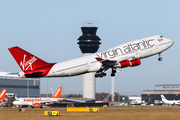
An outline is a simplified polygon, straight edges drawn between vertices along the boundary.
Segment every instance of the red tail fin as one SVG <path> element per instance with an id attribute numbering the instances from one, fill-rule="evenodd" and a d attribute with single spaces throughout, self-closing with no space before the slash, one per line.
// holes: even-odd
<path id="1" fill-rule="evenodd" d="M 26 51 L 22 49 L 17 46 L 14 47 L 10 48 L 8 48 L 8 49 L 18 64 L 22 70 L 23 71 L 31 70 L 45 66 L 49 64 L 50 63 L 48 63 L 37 57 Z"/>
<path id="2" fill-rule="evenodd" d="M 5 96 L 7 89 L 3 89 L 1 93 L 0 94 L 0 103 L 3 102 L 4 102 L 5 98 Z"/>
<path id="3" fill-rule="evenodd" d="M 59 87 L 56 92 L 53 96 L 52 98 L 60 98 L 61 94 L 62 87 Z"/>

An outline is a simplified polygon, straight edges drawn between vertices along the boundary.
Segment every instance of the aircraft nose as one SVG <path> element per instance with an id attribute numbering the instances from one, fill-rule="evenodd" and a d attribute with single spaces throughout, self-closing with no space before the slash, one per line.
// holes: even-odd
<path id="1" fill-rule="evenodd" d="M 168 39 L 168 41 L 171 47 L 174 43 L 174 41 L 170 39 Z"/>
<path id="2" fill-rule="evenodd" d="M 174 41 L 168 38 L 165 38 L 164 42 L 163 43 L 167 45 L 168 48 L 172 46 L 174 43 Z"/>
<path id="3" fill-rule="evenodd" d="M 13 102 L 13 105 L 17 104 L 15 103 L 17 102 Z"/>

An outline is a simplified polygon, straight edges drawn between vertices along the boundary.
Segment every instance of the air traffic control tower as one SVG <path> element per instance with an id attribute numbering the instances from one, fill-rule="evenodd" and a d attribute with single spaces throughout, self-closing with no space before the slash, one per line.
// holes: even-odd
<path id="1" fill-rule="evenodd" d="M 99 48 L 100 43 L 101 45 L 100 40 L 101 40 L 96 34 L 98 27 L 92 26 L 91 27 L 91 23 L 90 26 L 86 26 L 82 27 L 81 28 L 83 35 L 78 38 L 79 42 L 76 44 L 79 44 L 79 47 L 81 51 L 84 54 L 82 55 L 87 55 L 97 52 Z M 83 98 L 95 98 L 95 87 L 96 89 L 95 82 L 95 73 L 93 72 L 91 73 L 87 73 L 83 75 Z"/>

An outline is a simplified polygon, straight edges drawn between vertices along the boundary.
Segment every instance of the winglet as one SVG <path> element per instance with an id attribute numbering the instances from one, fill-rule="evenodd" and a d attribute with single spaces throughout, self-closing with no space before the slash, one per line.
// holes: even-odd
<path id="1" fill-rule="evenodd" d="M 5 98 L 5 96 L 7 89 L 3 89 L 1 93 L 0 94 L 0 103 L 3 102 L 4 102 Z"/>
<path id="2" fill-rule="evenodd" d="M 59 87 L 56 92 L 53 96 L 52 98 L 60 98 L 61 94 L 62 87 Z"/>
<path id="3" fill-rule="evenodd" d="M 98 61 L 103 61 L 104 59 L 98 57 L 94 58 Z"/>

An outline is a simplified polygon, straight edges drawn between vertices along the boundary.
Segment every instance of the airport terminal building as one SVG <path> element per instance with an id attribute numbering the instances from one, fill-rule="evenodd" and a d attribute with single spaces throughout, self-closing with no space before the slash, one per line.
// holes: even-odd
<path id="1" fill-rule="evenodd" d="M 145 90 L 141 93 L 142 101 L 143 99 L 146 103 L 150 104 L 154 104 L 154 101 L 157 100 L 161 101 L 161 96 L 160 96 L 161 94 L 165 96 L 167 100 L 180 100 L 180 84 L 157 84 L 156 86 L 155 84 L 154 90 Z"/>
<path id="2" fill-rule="evenodd" d="M 7 90 L 6 94 L 9 95 L 13 95 L 13 94 L 17 96 L 18 98 L 21 97 L 40 97 L 40 79 L 38 78 L 24 78 L 14 77 L 4 76 L 0 76 L 0 91 L 4 90 L 2 89 L 7 89 Z"/>

